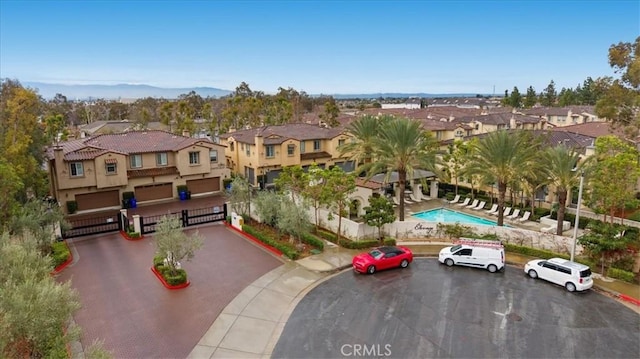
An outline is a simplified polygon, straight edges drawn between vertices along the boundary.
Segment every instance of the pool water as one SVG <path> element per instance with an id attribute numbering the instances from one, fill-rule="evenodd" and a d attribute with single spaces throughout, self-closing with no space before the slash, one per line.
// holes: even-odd
<path id="1" fill-rule="evenodd" d="M 489 220 L 471 215 L 443 208 L 435 209 L 412 214 L 412 216 L 421 220 L 433 222 L 455 223 L 479 225 L 497 225 L 496 221 Z"/>

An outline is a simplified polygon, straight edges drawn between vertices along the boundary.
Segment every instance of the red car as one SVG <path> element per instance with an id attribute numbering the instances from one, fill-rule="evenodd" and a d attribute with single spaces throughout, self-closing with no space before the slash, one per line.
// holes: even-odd
<path id="1" fill-rule="evenodd" d="M 375 248 L 368 252 L 359 254 L 354 257 L 352 263 L 354 271 L 361 273 L 367 273 L 372 274 L 379 270 L 381 270 L 398 267 L 405 268 L 412 262 L 413 258 L 412 252 L 409 248 L 397 246 L 385 246 Z"/>

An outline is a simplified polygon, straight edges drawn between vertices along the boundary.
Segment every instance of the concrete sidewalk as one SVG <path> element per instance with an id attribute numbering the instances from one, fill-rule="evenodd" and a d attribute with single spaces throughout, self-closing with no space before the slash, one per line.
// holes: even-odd
<path id="1" fill-rule="evenodd" d="M 354 255 L 363 251 L 338 248 L 331 244 L 321 253 L 293 262 L 289 262 L 264 275 L 242 291 L 223 311 L 187 358 L 270 358 L 276 344 L 289 317 L 301 299 L 315 287 L 340 271 L 351 267 L 351 261 Z M 615 280 L 611 281 L 595 278 L 595 288 L 610 294 L 619 301 L 640 314 L 640 307 L 620 300 L 621 291 L 633 298 L 640 298 L 640 286 L 628 284 Z M 415 256 L 436 256 L 440 249 L 451 244 L 444 242 L 402 242 L 398 244 L 412 248 Z M 507 252 L 506 261 L 510 264 L 521 268 L 530 258 Z"/>

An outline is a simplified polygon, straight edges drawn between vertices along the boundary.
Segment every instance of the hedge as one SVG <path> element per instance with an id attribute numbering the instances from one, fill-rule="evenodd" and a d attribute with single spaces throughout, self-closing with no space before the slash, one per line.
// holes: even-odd
<path id="1" fill-rule="evenodd" d="M 607 273 L 609 277 L 621 280 L 627 282 L 629 282 L 634 283 L 636 278 L 635 277 L 635 273 L 616 268 L 609 268 Z"/>
<path id="2" fill-rule="evenodd" d="M 320 250 L 324 250 L 324 242 L 320 239 L 311 234 L 304 234 L 301 239 L 302 242 L 312 246 Z"/>
<path id="3" fill-rule="evenodd" d="M 262 242 L 275 248 L 281 251 L 284 255 L 293 260 L 299 259 L 300 254 L 291 244 L 282 242 L 275 239 L 265 234 L 250 226 L 250 225 L 245 224 L 241 227 L 243 231 L 251 235 Z"/>
<path id="4" fill-rule="evenodd" d="M 380 242 L 375 239 L 368 239 L 356 241 L 353 241 L 349 239 L 341 238 L 339 243 L 337 243 L 337 235 L 333 233 L 329 232 L 325 230 L 319 229 L 317 232 L 318 235 L 326 240 L 338 244 L 343 247 L 349 249 L 362 249 L 380 246 Z M 392 246 L 396 245 L 396 239 L 389 237 L 385 237 L 382 243 L 387 246 Z"/>
<path id="5" fill-rule="evenodd" d="M 57 267 L 67 261 L 71 254 L 65 242 L 55 242 L 51 244 L 52 256 L 53 260 L 54 268 Z"/>

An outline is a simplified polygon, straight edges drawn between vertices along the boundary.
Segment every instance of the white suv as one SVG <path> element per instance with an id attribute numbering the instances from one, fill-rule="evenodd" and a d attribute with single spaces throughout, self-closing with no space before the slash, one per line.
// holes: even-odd
<path id="1" fill-rule="evenodd" d="M 540 278 L 565 287 L 569 292 L 589 290 L 593 285 L 592 274 L 590 268 L 586 265 L 559 258 L 553 258 L 548 260 L 538 259 L 530 261 L 525 265 L 524 270 L 531 278 Z"/>

